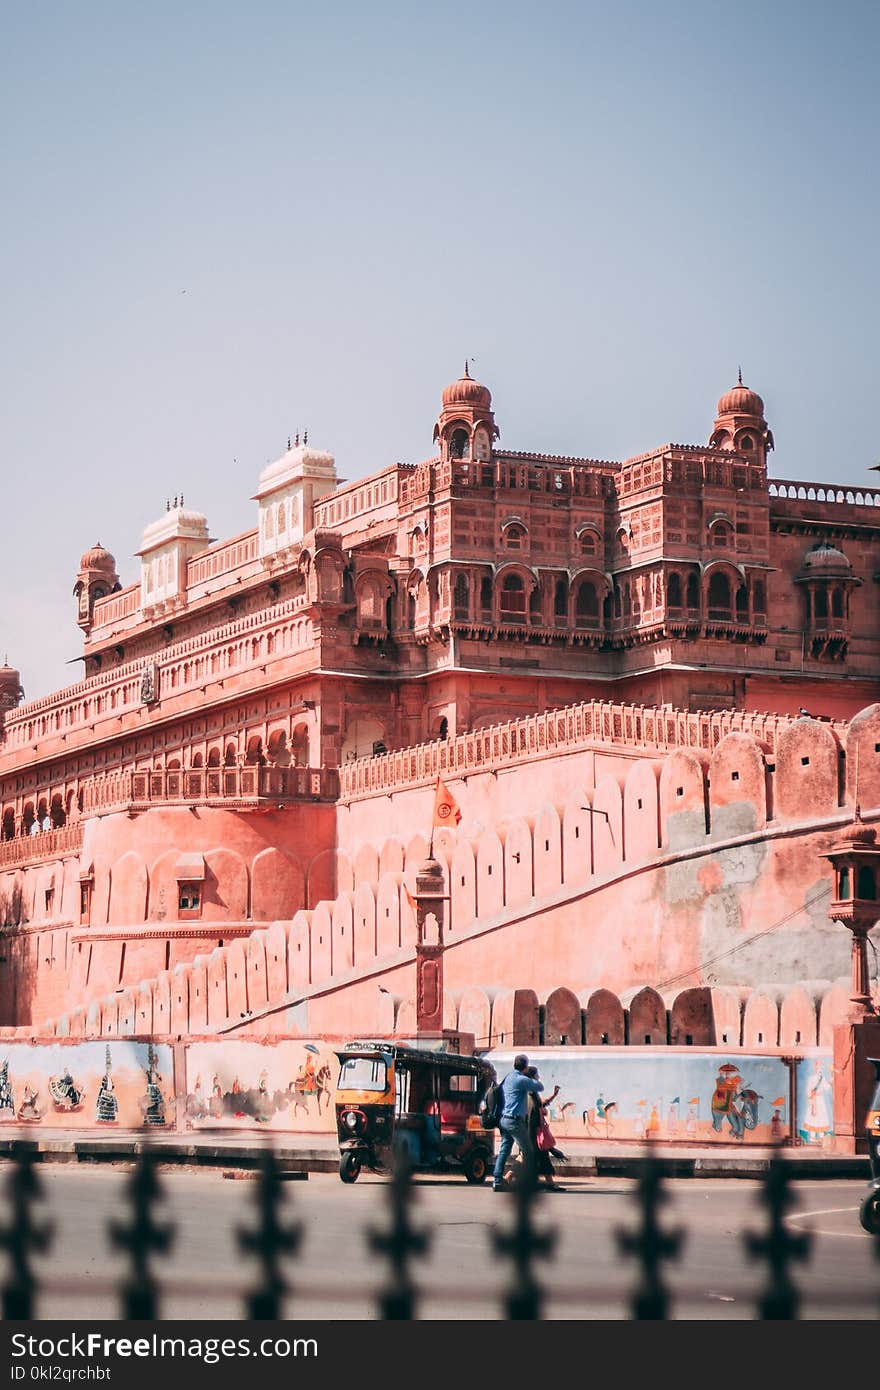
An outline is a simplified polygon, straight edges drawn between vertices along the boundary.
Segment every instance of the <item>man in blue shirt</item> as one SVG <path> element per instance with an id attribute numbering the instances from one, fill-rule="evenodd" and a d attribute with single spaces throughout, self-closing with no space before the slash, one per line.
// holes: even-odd
<path id="1" fill-rule="evenodd" d="M 499 1125 L 501 1140 L 493 1174 L 493 1191 L 504 1191 L 504 1168 L 515 1142 L 518 1146 L 523 1162 L 523 1175 L 526 1182 L 533 1183 L 536 1163 L 528 1129 L 528 1094 L 543 1091 L 543 1083 L 527 1076 L 528 1057 L 519 1053 L 514 1059 L 513 1070 L 502 1081 L 503 1104 Z"/>

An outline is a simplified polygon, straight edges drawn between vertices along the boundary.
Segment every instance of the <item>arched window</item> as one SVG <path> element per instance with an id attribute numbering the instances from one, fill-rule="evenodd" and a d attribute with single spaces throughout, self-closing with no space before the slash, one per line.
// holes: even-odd
<path id="1" fill-rule="evenodd" d="M 667 584 L 667 606 L 671 609 L 680 609 L 682 606 L 682 589 L 680 576 L 676 573 L 672 573 L 668 575 Z"/>
<path id="2" fill-rule="evenodd" d="M 455 459 L 463 459 L 468 456 L 469 448 L 469 438 L 467 430 L 459 428 L 453 431 L 450 442 L 449 451 L 450 458 Z"/>
<path id="3" fill-rule="evenodd" d="M 220 766 L 221 758 L 220 750 L 217 746 L 210 748 L 208 755 L 208 760 L 207 764 L 209 768 L 216 768 Z"/>
<path id="4" fill-rule="evenodd" d="M 862 900 L 875 901 L 877 896 L 877 888 L 874 870 L 866 865 L 858 868 L 858 886 L 857 897 Z"/>
<path id="5" fill-rule="evenodd" d="M 192 759 L 191 766 L 194 770 L 203 768 L 203 755 L 197 752 Z"/>
<path id="6" fill-rule="evenodd" d="M 481 611 L 485 614 L 491 613 L 493 592 L 492 579 L 485 577 L 481 580 L 480 593 L 480 605 Z"/>
<path id="7" fill-rule="evenodd" d="M 739 586 L 736 592 L 736 618 L 748 620 L 748 592 L 747 588 L 744 584 Z"/>
<path id="8" fill-rule="evenodd" d="M 2 840 L 13 840 L 15 833 L 15 816 L 13 808 L 8 808 L 3 812 L 2 829 Z"/>
<path id="9" fill-rule="evenodd" d="M 566 579 L 558 579 L 555 584 L 554 601 L 554 613 L 556 617 L 561 618 L 567 617 L 568 607 L 568 585 Z"/>
<path id="10" fill-rule="evenodd" d="M 469 581 L 466 575 L 459 573 L 456 578 L 454 586 L 453 599 L 454 617 L 466 620 L 469 616 Z"/>
<path id="11" fill-rule="evenodd" d="M 60 828 L 64 826 L 66 822 L 66 814 L 63 806 L 61 793 L 57 793 L 52 799 L 50 810 L 50 818 L 53 828 Z"/>
<path id="12" fill-rule="evenodd" d="M 699 611 L 700 607 L 700 594 L 698 577 L 695 573 L 691 573 L 688 577 L 686 595 L 686 602 L 688 610 L 693 611 Z"/>
<path id="13" fill-rule="evenodd" d="M 745 452 L 751 452 L 754 448 L 754 440 L 752 436 L 748 434 L 743 434 L 738 441 L 739 450 Z"/>
<path id="14" fill-rule="evenodd" d="M 729 578 L 723 573 L 717 570 L 710 578 L 708 593 L 709 618 L 724 619 L 730 619 L 731 595 Z"/>
<path id="15" fill-rule="evenodd" d="M 277 522 L 277 530 L 280 537 L 286 528 L 286 508 L 284 502 L 283 502 L 278 505 Z"/>
<path id="16" fill-rule="evenodd" d="M 502 622 L 522 623 L 525 619 L 526 605 L 526 597 L 523 579 L 517 574 L 509 574 L 503 579 L 500 596 L 500 616 Z"/>
<path id="17" fill-rule="evenodd" d="M 224 764 L 228 767 L 235 767 L 237 760 L 236 746 L 232 743 L 229 743 L 226 748 L 224 758 Z"/>
<path id="18" fill-rule="evenodd" d="M 733 541 L 733 534 L 732 527 L 727 523 L 723 521 L 719 521 L 710 527 L 711 544 L 716 548 L 727 548 L 731 546 Z"/>
<path id="19" fill-rule="evenodd" d="M 593 628 L 599 626 L 599 600 L 595 585 L 587 580 L 580 584 L 577 592 L 575 612 L 575 623 L 578 628 Z"/>
<path id="20" fill-rule="evenodd" d="M 832 612 L 833 616 L 841 618 L 844 616 L 844 594 L 841 588 L 837 587 L 832 590 Z"/>
<path id="21" fill-rule="evenodd" d="M 299 766 L 309 766 L 309 731 L 307 725 L 301 724 L 294 728 L 291 739 L 291 754 L 294 765 Z"/>
<path id="22" fill-rule="evenodd" d="M 590 556 L 595 555 L 597 546 L 597 538 L 594 532 L 588 530 L 581 532 L 579 538 L 580 554 Z"/>
<path id="23" fill-rule="evenodd" d="M 828 615 L 828 600 L 827 591 L 823 585 L 819 585 L 815 592 L 815 615 L 817 619 L 826 619 Z"/>
<path id="24" fill-rule="evenodd" d="M 519 550 L 523 548 L 525 542 L 526 534 L 525 528 L 521 525 L 514 523 L 507 526 L 504 531 L 503 536 L 504 543 L 507 548 L 511 550 Z"/>

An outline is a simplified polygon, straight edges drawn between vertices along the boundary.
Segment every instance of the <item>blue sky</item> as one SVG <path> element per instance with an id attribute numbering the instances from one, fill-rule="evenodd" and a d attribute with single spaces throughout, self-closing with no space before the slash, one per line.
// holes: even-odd
<path id="1" fill-rule="evenodd" d="M 4 7 L 0 83 L 0 302 L 3 306 L 0 415 L 4 509 L 0 638 L 32 698 L 78 677 L 80 644 L 71 591 L 80 552 L 98 539 L 115 553 L 125 584 L 136 579 L 139 534 L 176 491 L 205 513 L 217 539 L 252 525 L 256 476 L 298 427 L 335 453 L 340 474 L 353 479 L 391 462 L 427 457 L 441 390 L 469 356 L 492 391 L 504 446 L 620 459 L 664 442 L 707 439 L 718 395 L 742 374 L 764 397 L 778 447 L 770 466 L 776 477 L 867 482 L 880 453 L 876 437 L 878 277 L 878 82 L 880 7 L 877 3 L 568 3 L 455 5 L 251 3 L 47 3 Z"/>

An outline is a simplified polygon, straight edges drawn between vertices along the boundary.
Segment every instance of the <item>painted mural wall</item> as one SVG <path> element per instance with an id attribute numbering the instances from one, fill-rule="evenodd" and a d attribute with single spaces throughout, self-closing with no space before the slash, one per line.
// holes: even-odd
<path id="1" fill-rule="evenodd" d="M 114 1039 L 110 1044 L 95 1042 L 40 1044 L 7 1043 L 0 1046 L 0 1124 L 50 1129 L 95 1130 L 174 1127 L 176 1118 L 175 1085 L 172 1049 L 168 1045 Z"/>
<path id="2" fill-rule="evenodd" d="M 668 1049 L 636 1056 L 626 1048 L 566 1049 L 536 1049 L 529 1053 L 549 1094 L 558 1083 L 561 1091 L 550 1107 L 550 1120 L 557 1139 L 574 1138 L 700 1143 L 719 1142 L 768 1145 L 791 1137 L 789 1069 L 781 1057 L 718 1051 L 711 1053 Z M 831 1053 L 817 1051 L 799 1062 L 797 1072 L 798 1108 L 795 1137 L 814 1144 L 831 1139 L 833 1106 Z M 486 1054 L 501 1078 L 511 1069 L 514 1051 L 493 1051 Z"/>
<path id="3" fill-rule="evenodd" d="M 207 1041 L 190 1044 L 185 1048 L 185 1094 L 183 1111 L 186 1129 L 252 1129 L 335 1133 L 334 1093 L 339 1062 L 329 1043 L 295 1040 L 266 1044 L 244 1041 Z"/>

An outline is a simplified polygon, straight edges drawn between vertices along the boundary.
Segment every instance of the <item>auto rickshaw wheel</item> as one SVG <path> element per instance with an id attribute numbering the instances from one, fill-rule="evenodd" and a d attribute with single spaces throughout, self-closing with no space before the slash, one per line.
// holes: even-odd
<path id="1" fill-rule="evenodd" d="M 343 1183 L 350 1184 L 356 1182 L 360 1174 L 362 1166 L 362 1156 L 358 1153 L 351 1150 L 342 1154 L 339 1161 L 339 1175 Z"/>
<path id="2" fill-rule="evenodd" d="M 862 1201 L 859 1212 L 860 1222 L 864 1230 L 872 1235 L 880 1235 L 880 1188 L 871 1188 Z"/>
<path id="3" fill-rule="evenodd" d="M 483 1183 L 487 1179 L 489 1168 L 488 1155 L 485 1149 L 479 1148 L 472 1151 L 463 1162 L 464 1173 L 468 1183 L 477 1184 Z"/>

